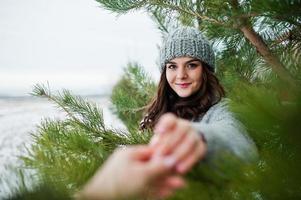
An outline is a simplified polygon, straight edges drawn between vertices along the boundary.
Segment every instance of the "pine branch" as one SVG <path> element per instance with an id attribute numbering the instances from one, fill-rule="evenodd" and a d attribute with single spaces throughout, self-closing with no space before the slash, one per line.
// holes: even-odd
<path id="1" fill-rule="evenodd" d="M 279 22 L 285 22 L 295 26 L 300 27 L 301 25 L 301 1 L 299 0 L 291 0 L 277 1 L 277 3 L 273 0 L 267 0 L 263 1 L 259 0 L 252 0 L 251 2 L 250 0 L 251 7 L 250 12 L 253 13 L 258 13 L 259 16 L 261 16 L 269 18 Z"/>
<path id="2" fill-rule="evenodd" d="M 164 8 L 168 9 L 182 13 L 184 13 L 198 18 L 218 25 L 227 26 L 224 22 L 218 20 L 208 16 L 198 13 L 191 9 L 188 9 L 187 6 L 184 8 L 183 3 L 186 1 L 175 1 L 155 0 L 151 1 L 135 0 L 115 0 L 111 1 L 105 0 L 95 0 L 98 2 L 105 8 L 112 11 L 119 13 L 125 13 L 131 10 L 135 10 L 140 9 L 144 7 L 145 8 L 149 11 L 152 12 L 153 7 L 154 8 Z"/>
<path id="3" fill-rule="evenodd" d="M 165 3 L 165 1 L 163 1 L 161 5 L 162 6 L 170 9 L 173 10 L 193 16 L 202 20 L 207 21 L 214 24 L 228 27 L 225 23 L 210 17 L 206 16 L 207 15 L 202 15 L 199 13 L 195 12 L 195 11 L 190 9 L 186 9 L 178 5 L 172 3 L 168 1 L 166 1 L 170 3 Z"/>
<path id="4" fill-rule="evenodd" d="M 165 20 L 167 16 L 165 16 L 161 15 L 161 11 L 162 12 L 160 9 L 156 8 L 153 12 L 152 10 L 152 16 L 154 20 L 158 25 L 159 30 L 160 30 L 165 33 L 168 33 L 168 29 L 166 25 Z"/>
<path id="5" fill-rule="evenodd" d="M 95 0 L 98 2 L 105 8 L 114 12 L 121 13 L 125 13 L 131 10 L 136 10 L 141 8 L 147 4 L 149 2 L 146 0 Z"/>
<path id="6" fill-rule="evenodd" d="M 240 27 L 240 29 L 243 33 L 244 35 L 257 50 L 259 53 L 267 63 L 271 65 L 272 69 L 276 72 L 279 77 L 287 82 L 292 86 L 294 87 L 296 83 L 294 79 L 285 68 L 278 58 L 274 55 L 273 54 L 263 40 L 254 30 L 251 26 L 245 25 Z"/>
<path id="7" fill-rule="evenodd" d="M 278 57 L 274 55 L 264 41 L 259 34 L 255 32 L 255 31 L 248 21 L 244 18 L 238 18 L 238 22 L 236 22 L 236 25 L 239 29 L 249 41 L 256 49 L 258 52 L 263 58 L 271 67 L 276 74 L 283 80 L 289 83 L 292 87 L 296 87 L 296 82 L 289 72 L 288 72 L 284 66 L 280 61 Z M 232 0 L 232 4 L 236 12 L 239 12 L 240 9 L 238 0 Z"/>
<path id="8" fill-rule="evenodd" d="M 37 96 L 44 97 L 57 104 L 58 107 L 63 109 L 67 113 L 69 117 L 82 126 L 88 130 L 92 132 L 100 134 L 106 130 L 103 120 L 103 116 L 102 112 L 95 104 L 91 104 L 87 103 L 81 98 L 72 96 L 69 91 L 65 90 L 57 96 L 51 94 L 50 90 L 45 85 L 41 84 L 35 84 L 32 95 Z"/>
<path id="9" fill-rule="evenodd" d="M 137 130 L 143 115 L 143 109 L 149 101 L 150 101 L 154 94 L 155 88 L 155 84 L 151 78 L 144 72 L 141 66 L 136 63 L 129 63 L 125 69 L 125 73 L 120 80 L 113 89 L 111 97 L 112 102 L 114 106 L 113 110 L 124 123 L 130 131 L 133 130 Z"/>
<path id="10" fill-rule="evenodd" d="M 57 120 L 45 119 L 37 128 L 36 132 L 32 134 L 34 138 L 33 144 L 28 150 L 28 155 L 23 158 L 27 168 L 32 168 L 37 170 L 37 176 L 41 181 L 42 184 L 55 184 L 54 190 L 62 187 L 67 191 L 72 193 L 86 182 L 95 172 L 111 153 L 116 148 L 121 145 L 125 145 L 147 143 L 151 135 L 147 134 L 142 135 L 136 131 L 125 133 L 121 131 L 106 128 L 103 121 L 103 116 L 100 111 L 94 103 L 84 101 L 80 96 L 74 97 L 69 91 L 65 90 L 57 95 L 53 95 L 48 87 L 38 83 L 34 88 L 32 95 L 47 98 L 68 114 L 69 119 Z M 139 81 L 143 86 L 144 80 L 140 79 Z"/>

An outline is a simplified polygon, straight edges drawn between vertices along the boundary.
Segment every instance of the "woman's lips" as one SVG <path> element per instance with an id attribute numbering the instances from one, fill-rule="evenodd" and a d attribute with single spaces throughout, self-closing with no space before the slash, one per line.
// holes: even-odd
<path id="1" fill-rule="evenodd" d="M 188 86 L 192 83 L 178 83 L 175 85 L 177 85 L 181 88 L 185 88 L 190 87 Z"/>

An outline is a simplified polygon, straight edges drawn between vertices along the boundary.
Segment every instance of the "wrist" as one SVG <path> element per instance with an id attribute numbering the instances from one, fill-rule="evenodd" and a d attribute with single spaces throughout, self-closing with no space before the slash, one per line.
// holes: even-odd
<path id="1" fill-rule="evenodd" d="M 114 199 L 111 194 L 112 193 L 110 187 L 109 189 L 108 184 L 102 183 L 101 180 L 97 180 L 96 184 L 94 178 L 91 179 L 83 188 L 80 192 L 76 194 L 76 199 L 81 200 L 107 200 Z"/>
<path id="2" fill-rule="evenodd" d="M 91 185 L 86 185 L 82 190 L 75 195 L 76 198 L 74 199 L 81 200 L 100 200 L 105 199 L 101 193 L 101 192 L 96 190 L 97 192 L 97 194 Z"/>

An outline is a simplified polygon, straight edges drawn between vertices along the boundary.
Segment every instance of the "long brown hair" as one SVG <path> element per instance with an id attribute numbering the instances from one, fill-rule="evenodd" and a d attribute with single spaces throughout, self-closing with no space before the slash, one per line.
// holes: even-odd
<path id="1" fill-rule="evenodd" d="M 225 92 L 219 81 L 215 75 L 209 70 L 208 65 L 202 62 L 203 71 L 202 78 L 202 84 L 199 90 L 190 96 L 185 98 L 182 98 L 177 95 L 169 85 L 166 78 L 166 66 L 163 70 L 159 83 L 156 95 L 147 107 L 145 111 L 145 115 L 140 124 L 140 130 L 149 129 L 153 129 L 155 125 L 163 114 L 169 112 L 173 113 L 178 117 L 190 120 L 197 120 L 201 117 L 207 112 L 210 107 L 219 102 L 221 98 L 225 96 Z"/>

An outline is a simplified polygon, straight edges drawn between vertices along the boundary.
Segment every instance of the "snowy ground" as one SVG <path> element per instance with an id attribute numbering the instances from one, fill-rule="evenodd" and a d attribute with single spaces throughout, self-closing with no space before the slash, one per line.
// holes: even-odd
<path id="1" fill-rule="evenodd" d="M 18 156 L 26 154 L 25 146 L 29 146 L 32 140 L 30 133 L 34 131 L 37 124 L 45 117 L 58 118 L 62 118 L 66 115 L 57 109 L 53 104 L 44 99 L 29 97 L 7 98 L 0 98 L 0 199 L 2 199 L 11 193 L 20 183 L 20 176 L 18 172 L 22 163 Z M 90 97 L 89 100 L 96 102 L 102 108 L 104 113 L 104 118 L 106 125 L 124 129 L 124 127 L 116 117 L 112 115 L 109 109 L 110 103 L 108 97 Z M 26 184 L 31 184 L 29 179 L 25 178 Z M 30 170 L 26 173 L 30 174 Z"/>

